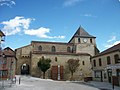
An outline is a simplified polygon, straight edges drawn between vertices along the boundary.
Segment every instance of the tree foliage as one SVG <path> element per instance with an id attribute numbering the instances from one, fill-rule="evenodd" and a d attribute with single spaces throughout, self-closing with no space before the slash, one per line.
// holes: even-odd
<path id="1" fill-rule="evenodd" d="M 73 59 L 69 59 L 67 63 L 68 63 L 68 67 L 71 73 L 71 81 L 73 78 L 73 73 L 76 71 L 80 64 L 79 65 L 79 60 Z"/>
<path id="2" fill-rule="evenodd" d="M 45 72 L 50 68 L 51 64 L 50 65 L 51 60 L 47 58 L 46 59 L 44 58 L 40 58 L 39 62 L 37 64 L 39 68 L 43 73 L 43 78 L 45 78 Z"/>

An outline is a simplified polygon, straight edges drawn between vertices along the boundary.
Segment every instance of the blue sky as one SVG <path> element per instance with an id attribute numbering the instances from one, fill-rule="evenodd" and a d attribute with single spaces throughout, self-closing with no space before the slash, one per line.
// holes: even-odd
<path id="1" fill-rule="evenodd" d="M 42 41 L 63 42 L 68 42 L 73 35 L 79 27 L 80 25 L 88 32 L 92 35 L 97 37 L 96 40 L 98 48 L 102 51 L 118 43 L 120 43 L 120 0 L 0 0 L 0 28 L 6 35 L 5 47 L 9 46 L 13 49 L 14 49 L 30 44 L 31 41 Z"/>

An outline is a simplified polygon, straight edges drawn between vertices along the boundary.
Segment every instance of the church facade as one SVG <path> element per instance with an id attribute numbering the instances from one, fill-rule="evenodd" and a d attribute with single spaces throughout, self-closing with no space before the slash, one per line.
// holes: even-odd
<path id="1" fill-rule="evenodd" d="M 23 47 L 21 47 L 15 50 L 16 54 L 17 62 L 16 73 L 19 74 L 28 74 L 32 76 L 39 77 L 43 78 L 42 77 L 42 73 L 37 66 L 37 62 L 38 62 L 41 57 L 42 59 L 42 57 L 51 59 L 51 67 L 46 73 L 46 78 L 48 78 L 56 80 L 69 80 L 70 78 L 70 74 L 69 70 L 67 66 L 67 61 L 70 59 L 75 59 L 79 60 L 80 65 L 79 66 L 77 70 L 74 74 L 74 79 L 77 80 L 81 80 L 86 77 L 92 77 L 92 68 L 90 58 L 98 53 L 98 51 L 95 39 L 96 37 L 93 36 L 88 33 L 81 27 L 79 27 L 76 32 L 73 36 L 68 43 L 60 42 L 53 42 L 35 41 L 30 41 L 32 42 L 28 45 Z"/>

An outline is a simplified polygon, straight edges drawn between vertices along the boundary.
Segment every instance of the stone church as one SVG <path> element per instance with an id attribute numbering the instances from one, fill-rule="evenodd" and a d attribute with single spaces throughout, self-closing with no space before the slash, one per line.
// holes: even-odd
<path id="1" fill-rule="evenodd" d="M 43 78 L 42 77 L 42 73 L 37 66 L 37 62 L 38 62 L 40 58 L 44 57 L 45 58 L 50 58 L 51 60 L 51 67 L 46 73 L 46 78 L 57 80 L 69 80 L 70 78 L 70 72 L 67 66 L 67 61 L 70 59 L 75 59 L 79 60 L 80 65 L 77 70 L 74 74 L 74 79 L 77 80 L 81 80 L 86 77 L 92 77 L 92 67 L 90 58 L 98 53 L 99 51 L 97 48 L 96 42 L 95 39 L 97 38 L 91 35 L 87 32 L 81 27 L 80 26 L 72 37 L 69 42 L 53 42 L 35 41 L 30 41 L 32 42 L 28 45 L 23 47 L 18 48 L 15 50 L 16 54 L 17 62 L 16 73 L 19 74 L 28 74 L 32 76 L 39 77 Z"/>

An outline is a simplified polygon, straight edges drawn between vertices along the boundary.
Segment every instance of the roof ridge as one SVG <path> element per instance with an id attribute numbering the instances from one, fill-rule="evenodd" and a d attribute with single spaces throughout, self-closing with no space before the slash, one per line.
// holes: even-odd
<path id="1" fill-rule="evenodd" d="M 120 43 L 117 44 L 107 49 L 100 53 L 104 53 L 104 52 L 112 49 L 120 45 Z"/>
<path id="2" fill-rule="evenodd" d="M 103 55 L 117 50 L 120 50 L 120 43 L 117 44 L 105 50 L 94 56 L 92 57 L 95 57 Z"/>

